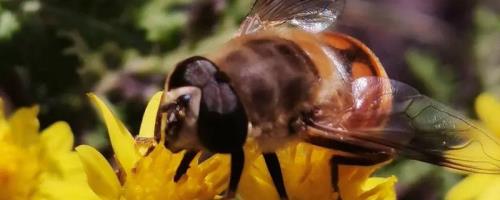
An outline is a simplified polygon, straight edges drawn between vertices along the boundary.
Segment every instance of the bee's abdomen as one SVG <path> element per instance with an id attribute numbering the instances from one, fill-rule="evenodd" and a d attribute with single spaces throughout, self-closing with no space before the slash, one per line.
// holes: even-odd
<path id="1" fill-rule="evenodd" d="M 272 122 L 278 120 L 283 116 L 294 116 L 295 112 L 299 112 L 310 97 L 311 92 L 318 79 L 318 73 L 312 61 L 300 47 L 292 41 L 277 37 L 271 37 L 259 37 L 246 39 L 241 43 L 239 48 L 234 48 L 221 60 L 219 64 L 221 68 L 229 77 L 234 87 L 242 100 L 251 121 L 255 124 L 262 122 Z"/>
<path id="2" fill-rule="evenodd" d="M 325 32 L 318 35 L 322 41 L 324 46 L 335 54 L 342 63 L 341 67 L 348 77 L 343 77 L 344 80 L 348 80 L 349 83 L 359 78 L 363 77 L 372 76 L 384 78 L 388 78 L 384 68 L 375 54 L 363 43 L 356 39 L 344 34 L 332 32 Z M 365 94 L 363 102 L 376 102 L 370 104 L 366 103 L 367 107 L 363 107 L 353 111 L 349 118 L 344 121 L 343 127 L 376 127 L 384 124 L 386 120 L 386 115 L 391 109 L 391 95 L 385 95 L 390 89 L 390 84 L 385 87 L 373 88 L 373 92 L 369 94 Z M 326 107 L 329 108 L 341 105 L 337 110 L 348 109 L 351 107 L 351 103 L 357 100 L 351 100 L 352 96 L 348 95 L 343 95 L 350 97 L 342 103 L 335 103 Z M 338 95 L 332 97 L 331 102 L 342 100 Z M 335 121 L 334 117 L 330 117 L 329 121 Z M 336 116 L 333 113 L 328 116 Z M 325 112 L 329 112 L 327 108 Z M 384 100 L 379 99 L 384 97 Z"/>
<path id="3" fill-rule="evenodd" d="M 378 59 L 368 47 L 361 42 L 356 39 L 344 34 L 333 32 L 323 32 L 320 36 L 326 47 L 331 49 L 339 55 L 344 61 L 346 70 L 350 73 L 351 77 L 354 79 L 366 76 L 371 76 L 388 77 L 382 65 Z"/>

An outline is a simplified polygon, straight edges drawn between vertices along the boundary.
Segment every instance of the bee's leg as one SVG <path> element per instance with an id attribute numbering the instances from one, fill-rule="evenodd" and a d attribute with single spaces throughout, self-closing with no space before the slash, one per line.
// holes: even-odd
<path id="1" fill-rule="evenodd" d="M 243 149 L 240 149 L 235 151 L 231 152 L 231 165 L 230 178 L 229 187 L 227 192 L 225 196 L 226 199 L 231 199 L 235 197 L 238 186 L 243 169 L 244 165 L 244 153 Z"/>
<path id="2" fill-rule="evenodd" d="M 368 153 L 366 154 L 358 155 L 350 157 L 348 156 L 341 156 L 335 155 L 330 159 L 331 169 L 331 176 L 332 186 L 335 191 L 339 194 L 338 200 L 342 200 L 339 187 L 338 182 L 339 184 L 339 165 L 343 165 L 366 166 L 370 166 L 390 160 L 392 156 L 390 154 L 382 153 Z"/>
<path id="3" fill-rule="evenodd" d="M 199 158 L 198 159 L 198 164 L 200 164 L 209 159 L 216 154 L 214 154 L 214 153 L 206 151 L 203 151 Z"/>
<path id="4" fill-rule="evenodd" d="M 165 113 L 167 112 L 168 106 L 166 105 L 161 105 L 158 109 L 157 115 L 155 120 L 154 135 L 155 140 L 158 142 L 161 140 L 162 135 L 161 130 L 161 126 L 162 122 L 160 116 Z"/>
<path id="5" fill-rule="evenodd" d="M 197 153 L 197 151 L 189 150 L 187 151 L 186 151 L 181 162 L 176 171 L 174 178 L 174 182 L 177 182 L 187 171 L 189 167 L 189 165 L 196 155 Z"/>
<path id="6" fill-rule="evenodd" d="M 275 152 L 271 152 L 273 153 L 265 153 L 263 154 L 266 164 L 266 165 L 271 176 L 274 184 L 276 188 L 281 199 L 284 200 L 288 199 L 288 198 L 286 190 L 284 183 L 279 160 Z"/>

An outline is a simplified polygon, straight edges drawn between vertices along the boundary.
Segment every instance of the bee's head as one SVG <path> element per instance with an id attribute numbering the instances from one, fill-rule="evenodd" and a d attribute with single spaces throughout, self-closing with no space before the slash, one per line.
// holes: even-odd
<path id="1" fill-rule="evenodd" d="M 157 124 L 157 132 L 165 134 L 165 146 L 174 152 L 184 149 L 197 150 L 205 149 L 213 152 L 224 153 L 230 152 L 236 148 L 241 148 L 245 141 L 246 137 L 248 124 L 245 112 L 239 98 L 229 83 L 229 79 L 224 73 L 220 72 L 215 64 L 206 58 L 196 56 L 179 63 L 176 67 L 166 83 L 165 90 L 158 115 Z"/>
<path id="2" fill-rule="evenodd" d="M 183 149 L 196 148 L 198 145 L 198 138 L 195 136 L 199 111 L 201 92 L 199 88 L 187 86 L 168 91 L 164 93 L 158 115 L 158 123 L 160 123 L 160 128 L 159 130 L 165 134 L 165 146 L 175 153 Z"/>

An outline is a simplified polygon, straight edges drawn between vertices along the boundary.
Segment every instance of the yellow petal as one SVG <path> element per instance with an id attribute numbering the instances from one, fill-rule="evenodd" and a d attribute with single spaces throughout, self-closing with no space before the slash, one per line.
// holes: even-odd
<path id="1" fill-rule="evenodd" d="M 487 93 L 483 93 L 476 99 L 475 108 L 477 113 L 479 117 L 488 128 L 495 133 L 500 136 L 500 101 L 491 94 Z"/>
<path id="2" fill-rule="evenodd" d="M 163 92 L 157 92 L 151 99 L 148 104 L 144 113 L 139 134 L 136 138 L 136 147 L 142 156 L 146 155 L 151 149 L 153 147 L 157 144 L 157 142 L 154 137 L 155 133 L 154 134 L 155 129 L 157 113 L 159 108 L 162 97 Z"/>
<path id="3" fill-rule="evenodd" d="M 48 152 L 48 154 L 53 156 L 57 156 L 62 153 L 70 152 L 73 147 L 73 135 L 70 126 L 65 122 L 57 122 L 52 125 L 44 130 L 41 134 L 41 141 L 43 145 L 44 143 L 45 148 Z"/>
<path id="4" fill-rule="evenodd" d="M 86 175 L 80 158 L 77 152 L 71 151 L 73 152 L 68 152 L 64 154 L 57 156 L 57 158 L 53 158 L 49 164 L 49 168 L 52 168 L 48 171 L 48 175 L 52 176 L 58 179 L 63 179 L 68 180 L 78 178 L 83 178 L 86 182 Z"/>
<path id="5" fill-rule="evenodd" d="M 362 187 L 363 188 L 364 192 L 360 197 L 360 199 L 375 200 L 379 199 L 388 200 L 394 200 L 396 199 L 396 195 L 394 187 L 395 187 L 395 183 L 397 182 L 397 178 L 394 176 L 390 176 L 392 177 L 384 178 L 375 178 L 377 177 L 370 178 L 366 181 Z"/>
<path id="6" fill-rule="evenodd" d="M 76 148 L 76 150 L 83 164 L 85 172 L 86 172 L 89 185 L 94 192 L 103 199 L 107 199 L 112 200 L 118 199 L 120 195 L 120 189 L 121 187 L 119 181 L 114 172 L 112 168 L 108 163 L 106 159 L 96 150 L 92 147 L 85 145 L 81 145 Z"/>
<path id="7" fill-rule="evenodd" d="M 39 141 L 39 133 L 38 135 L 39 123 L 37 117 L 39 110 L 39 106 L 34 106 L 30 108 L 22 108 L 16 111 L 9 119 L 9 123 L 11 126 L 11 130 L 15 130 L 11 136 L 14 142 L 22 146 L 27 146 Z"/>
<path id="8" fill-rule="evenodd" d="M 140 130 L 139 135 L 139 137 L 154 137 L 154 132 L 157 114 L 161 99 L 163 92 L 157 92 L 151 99 L 148 104 L 144 113 Z"/>
<path id="9" fill-rule="evenodd" d="M 492 184 L 486 188 L 485 189 L 478 198 L 475 199 L 480 200 L 496 200 L 499 198 L 500 184 L 500 180 L 497 176 L 495 183 L 493 184 Z"/>
<path id="10" fill-rule="evenodd" d="M 88 186 L 86 187 L 81 186 L 78 184 L 86 184 L 86 182 L 78 182 L 74 181 L 70 182 L 69 181 L 51 180 L 47 180 L 40 184 L 38 187 L 42 192 L 33 198 L 34 199 L 46 200 L 49 199 L 56 199 L 87 200 L 99 200 L 103 199 L 98 197 Z"/>
<path id="11" fill-rule="evenodd" d="M 92 102 L 100 112 L 102 117 L 104 120 L 108 130 L 108 133 L 117 161 L 127 174 L 131 172 L 132 168 L 133 168 L 140 157 L 139 153 L 135 147 L 134 137 L 132 136 L 121 122 L 121 121 L 116 118 L 106 104 L 99 99 L 96 95 L 92 94 L 88 94 L 88 95 Z"/>
<path id="12" fill-rule="evenodd" d="M 479 174 L 475 174 L 469 176 L 463 180 L 451 189 L 446 196 L 446 200 L 459 200 L 478 199 L 482 199 L 478 197 L 485 195 L 483 194 L 488 190 L 491 188 L 500 188 L 500 177 L 491 175 Z M 498 189 L 496 192 L 495 198 L 489 198 L 492 200 L 498 198 Z M 486 199 L 488 198 L 483 198 Z"/>
<path id="13" fill-rule="evenodd" d="M 89 186 L 84 168 L 77 152 L 72 152 L 68 151 L 67 153 L 58 155 L 58 158 L 53 160 L 48 171 L 40 176 L 41 181 L 38 184 L 38 191 L 34 199 L 60 199 L 83 200 L 101 200 Z"/>

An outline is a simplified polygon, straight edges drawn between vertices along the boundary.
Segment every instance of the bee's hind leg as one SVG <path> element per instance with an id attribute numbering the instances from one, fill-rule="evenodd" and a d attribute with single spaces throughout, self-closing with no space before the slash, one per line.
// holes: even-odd
<path id="1" fill-rule="evenodd" d="M 364 166 L 370 166 L 384 162 L 389 160 L 392 158 L 391 154 L 383 153 L 367 153 L 365 156 L 364 154 L 353 156 L 342 156 L 336 155 L 332 156 L 330 160 L 331 168 L 331 176 L 332 186 L 334 190 L 338 193 L 338 200 L 342 200 L 341 193 L 339 187 L 339 165 L 343 165 Z"/>
<path id="2" fill-rule="evenodd" d="M 288 198 L 286 190 L 284 183 L 280 165 L 279 160 L 276 154 L 277 153 L 271 152 L 273 153 L 265 153 L 263 154 L 266 164 L 266 165 L 271 176 L 274 184 L 277 190 L 281 200 L 287 200 Z"/>

